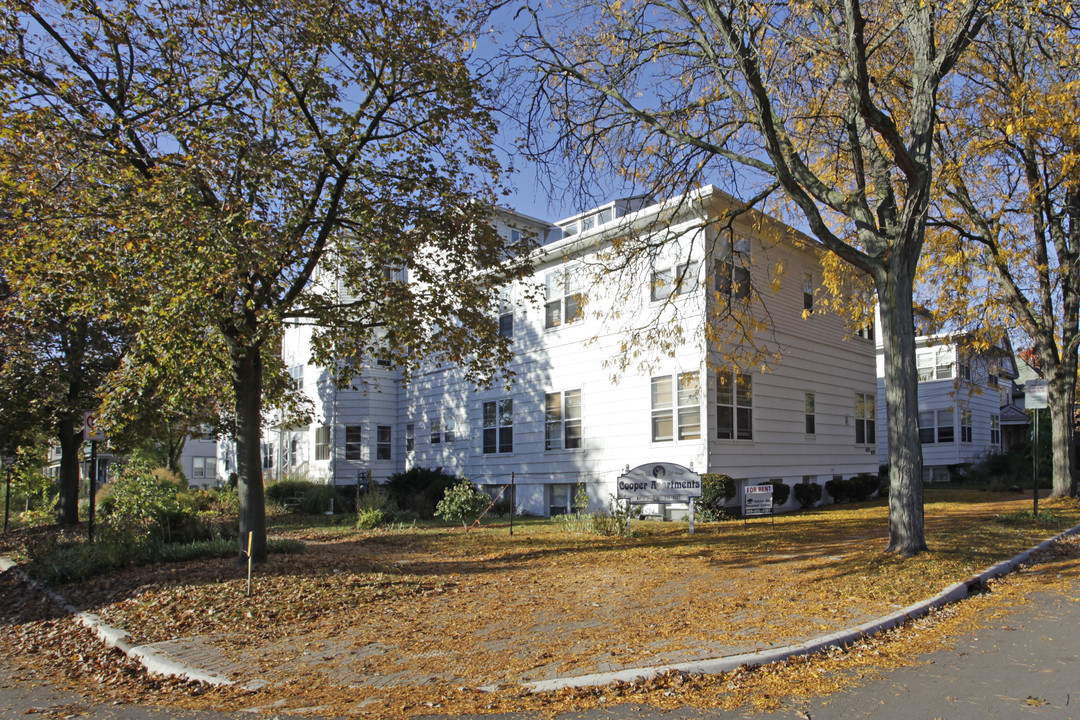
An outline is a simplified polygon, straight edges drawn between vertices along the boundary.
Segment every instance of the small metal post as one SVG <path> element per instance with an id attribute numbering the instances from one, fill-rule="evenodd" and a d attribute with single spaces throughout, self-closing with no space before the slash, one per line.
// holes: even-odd
<path id="1" fill-rule="evenodd" d="M 6 471 L 6 488 L 5 507 L 3 533 L 6 535 L 8 531 L 11 490 L 11 465 L 8 463 L 4 463 Z"/>
<path id="2" fill-rule="evenodd" d="M 95 504 L 95 495 L 98 463 L 97 456 L 97 441 L 92 439 L 91 446 L 89 489 L 88 537 L 88 541 L 92 543 L 94 539 Z"/>
<path id="3" fill-rule="evenodd" d="M 689 521 L 688 534 L 693 535 L 694 533 L 694 519 L 695 507 L 694 498 L 690 496 L 689 501 Z"/>
<path id="4" fill-rule="evenodd" d="M 510 524 L 510 536 L 513 536 L 514 532 L 514 519 L 516 508 L 516 495 L 515 474 L 512 470 L 511 477 L 511 501 Z"/>
<path id="5" fill-rule="evenodd" d="M 1033 409 L 1034 417 L 1034 430 L 1033 473 L 1033 520 L 1038 521 L 1038 478 L 1039 456 L 1039 409 Z"/>
<path id="6" fill-rule="evenodd" d="M 247 591 L 246 596 L 251 597 L 252 573 L 252 552 L 253 532 L 249 532 L 248 537 L 247 552 L 246 550 L 247 558 Z"/>

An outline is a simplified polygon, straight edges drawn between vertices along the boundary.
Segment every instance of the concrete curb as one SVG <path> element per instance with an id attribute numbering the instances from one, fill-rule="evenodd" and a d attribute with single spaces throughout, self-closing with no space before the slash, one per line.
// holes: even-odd
<path id="1" fill-rule="evenodd" d="M 19 575 L 23 580 L 43 593 L 81 624 L 91 630 L 106 646 L 118 649 L 129 657 L 136 660 L 151 674 L 205 683 L 216 686 L 235 684 L 225 676 L 187 665 L 152 647 L 132 645 L 129 641 L 130 635 L 127 631 L 105 624 L 97 614 L 80 611 L 60 595 L 38 583 L 17 567 L 16 563 L 7 558 L 0 557 L 0 572 L 12 571 Z"/>
<path id="2" fill-rule="evenodd" d="M 630 682 L 649 679 L 672 670 L 692 674 L 716 674 L 733 670 L 741 665 L 760 665 L 783 661 L 793 657 L 812 654 L 830 648 L 847 646 L 859 640 L 893 628 L 924 615 L 930 610 L 965 599 L 972 590 L 983 586 L 991 579 L 1014 571 L 1035 552 L 1045 549 L 1062 538 L 1080 533 L 1079 524 L 1008 560 L 996 564 L 964 581 L 952 585 L 933 597 L 871 621 L 797 644 L 707 660 L 631 669 L 524 683 L 520 686 L 533 693 L 547 692 L 568 688 L 600 686 L 616 682 Z M 134 646 L 129 643 L 129 632 L 105 624 L 96 614 L 80 611 L 59 595 L 31 579 L 8 558 L 0 557 L 0 572 L 11 570 L 49 597 L 84 626 L 92 630 L 107 646 L 116 648 L 140 662 L 149 673 L 205 683 L 216 686 L 235 684 L 225 676 L 187 665 L 150 646 Z M 479 690 L 495 690 L 496 686 L 483 686 Z"/>
<path id="3" fill-rule="evenodd" d="M 525 689 L 534 693 L 555 691 L 559 689 L 601 686 L 616 682 L 631 682 L 649 679 L 670 671 L 694 674 L 716 674 L 733 670 L 742 665 L 760 665 L 783 661 L 793 657 L 808 655 L 827 649 L 847 646 L 865 637 L 869 637 L 925 615 L 933 609 L 965 599 L 972 591 L 985 585 L 990 579 L 1012 572 L 1029 559 L 1034 552 L 1045 549 L 1062 538 L 1080 533 L 1079 524 L 1008 560 L 996 564 L 962 582 L 953 584 L 935 596 L 869 622 L 800 643 L 748 653 L 706 660 L 632 669 L 531 682 L 522 684 Z M 491 685 L 481 690 L 494 690 Z"/>

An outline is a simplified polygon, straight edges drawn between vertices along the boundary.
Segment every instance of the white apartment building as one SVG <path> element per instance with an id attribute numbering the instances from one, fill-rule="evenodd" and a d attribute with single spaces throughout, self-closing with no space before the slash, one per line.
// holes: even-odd
<path id="1" fill-rule="evenodd" d="M 620 473 L 647 462 L 670 462 L 703 472 L 723 472 L 745 484 L 778 479 L 794 484 L 878 471 L 874 339 L 850 333 L 841 317 L 821 311 L 819 247 L 784 224 L 755 212 L 742 213 L 728 226 L 718 221 L 735 201 L 710 185 L 687 196 L 656 205 L 643 198 L 620 200 L 553 224 L 507 211 L 497 217 L 501 233 L 534 232 L 542 245 L 535 251 L 533 283 L 541 299 L 533 302 L 526 282 L 509 287 L 500 301 L 500 331 L 513 339 L 512 385 L 478 389 L 455 367 L 422 368 L 404 388 L 393 368 L 374 365 L 353 388 L 336 389 L 324 369 L 308 365 L 310 328 L 288 327 L 281 352 L 298 385 L 313 400 L 317 420 L 311 427 L 267 427 L 264 433 L 264 470 L 270 478 L 291 474 L 347 485 L 370 476 L 378 483 L 409 467 L 440 467 L 495 490 L 513 481 L 517 506 L 534 515 L 558 514 L 570 509 L 576 487 L 584 483 L 594 507 L 606 505 Z M 654 241 L 650 249 L 617 273 L 613 244 L 629 237 Z M 727 318 L 729 311 L 743 318 L 741 325 Z M 227 456 L 219 466 L 225 474 L 231 469 Z"/>
<path id="2" fill-rule="evenodd" d="M 1002 425 L 1015 424 L 1019 415 L 1026 425 L 1026 415 L 1012 404 L 1013 381 L 1019 376 L 1008 338 L 999 345 L 982 352 L 965 351 L 960 338 L 947 334 L 924 334 L 916 338 L 916 360 L 918 371 L 919 429 L 923 458 L 923 482 L 948 482 L 950 465 L 975 462 L 1003 449 Z M 885 419 L 884 370 L 883 350 L 878 344 L 878 416 Z M 888 444 L 885 425 L 881 423 L 878 435 L 878 451 L 885 462 Z"/>

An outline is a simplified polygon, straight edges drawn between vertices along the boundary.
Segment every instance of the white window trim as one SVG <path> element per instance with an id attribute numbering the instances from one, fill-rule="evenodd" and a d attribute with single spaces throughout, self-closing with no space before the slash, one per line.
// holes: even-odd
<path id="1" fill-rule="evenodd" d="M 545 420 L 545 452 L 577 452 L 583 449 L 583 429 L 581 392 L 579 388 L 545 394 L 544 404 Z M 576 417 L 568 417 L 569 399 L 576 393 Z M 577 427 L 576 447 L 568 447 L 569 429 Z M 552 447 L 552 431 L 557 426 L 558 432 L 558 447 Z M 552 411 L 552 398 L 558 399 L 558 416 L 553 418 Z"/>
<path id="2" fill-rule="evenodd" d="M 721 369 L 716 372 L 716 381 L 717 439 L 727 442 L 754 442 L 754 401 L 753 378 L 751 374 L 729 369 Z M 720 408 L 729 408 L 731 413 L 731 437 L 722 437 L 719 416 Z M 720 380 L 721 374 L 730 381 L 731 402 L 721 402 L 720 387 Z M 750 405 L 741 405 L 739 395 L 740 378 L 744 378 L 744 384 L 749 387 Z M 747 414 L 748 422 L 744 423 L 739 420 L 741 410 Z M 740 438 L 740 434 L 746 435 Z"/>

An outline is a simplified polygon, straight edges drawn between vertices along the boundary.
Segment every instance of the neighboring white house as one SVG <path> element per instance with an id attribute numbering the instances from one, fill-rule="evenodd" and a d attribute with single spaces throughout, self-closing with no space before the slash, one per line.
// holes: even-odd
<path id="1" fill-rule="evenodd" d="M 335 389 L 326 371 L 308 364 L 310 328 L 287 326 L 281 354 L 299 386 L 313 400 L 317 421 L 309 427 L 264 429 L 264 470 L 270 478 L 291 474 L 347 485 L 370 476 L 378 483 L 411 466 L 441 467 L 496 490 L 514 479 L 517 505 L 535 515 L 569 511 L 577 485 L 584 484 L 594 505 L 605 504 L 624 470 L 651 462 L 671 462 L 702 472 L 725 472 L 745 484 L 778 479 L 794 484 L 877 472 L 874 340 L 848 332 L 842 319 L 820 310 L 820 248 L 792 229 L 758 213 L 743 213 L 728 232 L 715 221 L 734 200 L 710 186 L 673 201 L 651 205 L 644 197 L 617 201 L 554 224 L 506 211 L 498 217 L 501 233 L 534 232 L 540 239 L 532 282 L 542 289 L 540 303 L 527 301 L 526 282 L 509 288 L 500 302 L 500 331 L 513 339 L 512 387 L 476 388 L 454 367 L 423 368 L 404 388 L 393 368 L 376 366 L 364 369 L 364 385 Z M 717 308 L 745 309 L 760 324 L 753 341 L 769 358 L 736 368 L 731 362 L 737 345 L 711 331 Z M 623 273 L 602 274 L 612 266 L 611 241 L 629 234 L 657 240 L 652 257 Z M 684 335 L 664 337 L 638 327 L 651 317 L 650 328 L 682 328 Z M 624 351 L 640 355 L 622 368 L 616 363 Z M 672 341 L 670 355 L 651 345 Z M 625 346 L 636 329 L 640 344 Z M 226 454 L 220 473 L 232 470 Z"/>
<path id="2" fill-rule="evenodd" d="M 1012 403 L 1013 382 L 1018 375 L 1013 353 L 1007 338 L 998 345 L 982 352 L 965 351 L 959 337 L 945 333 L 920 335 L 916 340 L 916 361 L 919 378 L 918 392 L 919 428 L 923 459 L 923 482 L 946 482 L 950 479 L 948 466 L 975 462 L 1003 449 L 1003 414 L 1012 422 L 1017 413 L 1026 418 Z M 879 341 L 877 348 L 878 386 L 878 417 L 886 418 L 884 386 L 884 362 L 883 349 Z M 880 424 L 877 441 L 882 462 L 886 462 L 888 443 L 885 422 Z"/>

